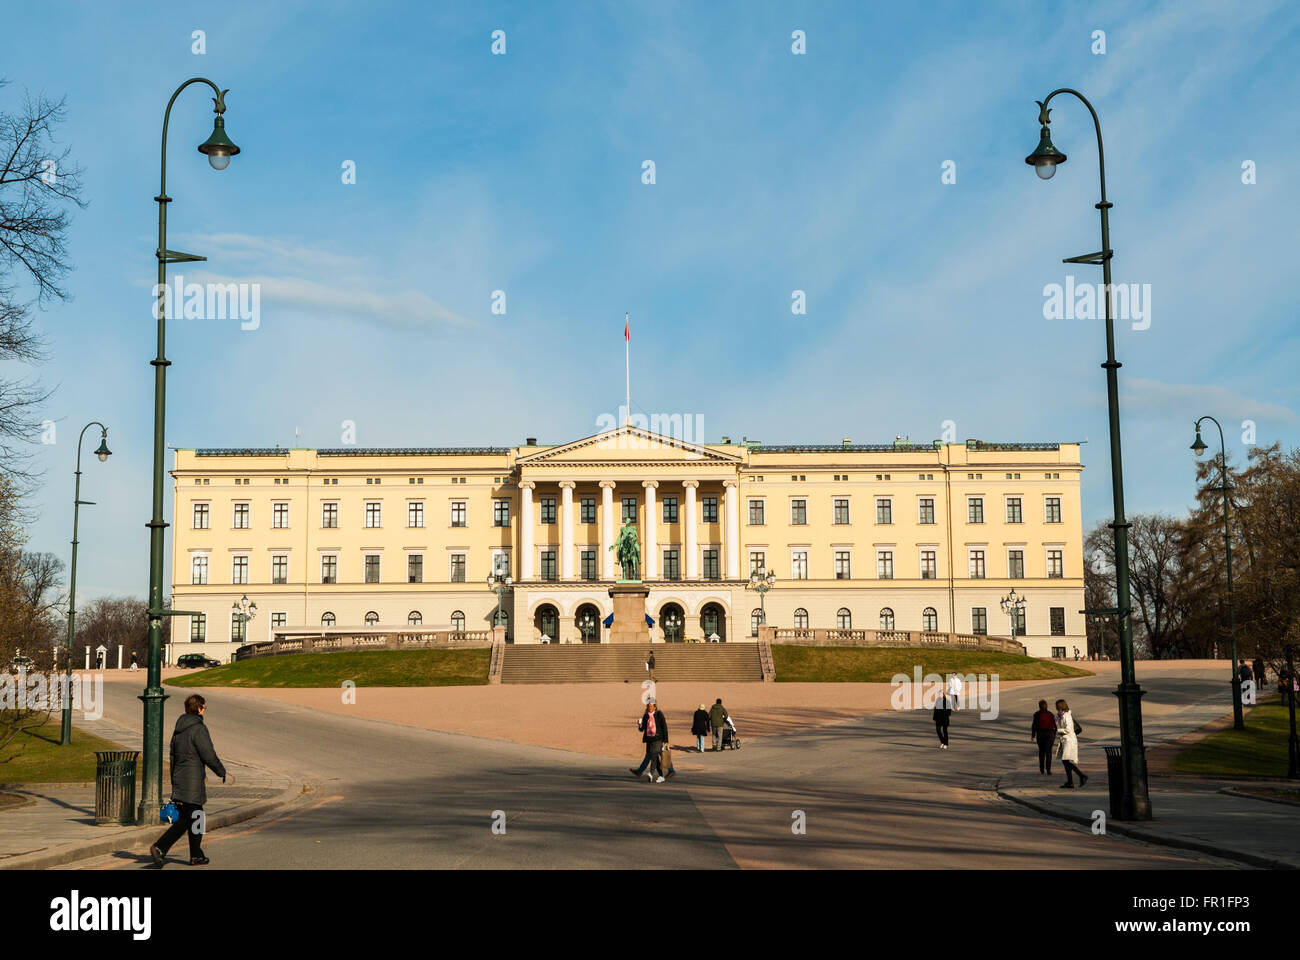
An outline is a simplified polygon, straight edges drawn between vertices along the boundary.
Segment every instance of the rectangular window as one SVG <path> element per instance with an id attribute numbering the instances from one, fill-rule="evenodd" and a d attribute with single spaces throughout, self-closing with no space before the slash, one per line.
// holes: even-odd
<path id="1" fill-rule="evenodd" d="M 244 618 L 244 614 L 237 613 L 232 613 L 231 622 L 231 640 L 234 642 L 246 642 L 246 637 L 247 622 Z"/>
<path id="2" fill-rule="evenodd" d="M 662 513 L 664 523 L 670 523 L 674 524 L 678 522 L 678 499 L 675 497 L 664 497 Z"/>
<path id="3" fill-rule="evenodd" d="M 541 524 L 552 525 L 556 524 L 556 499 L 552 497 L 544 497 L 539 499 L 539 521 Z"/>
<path id="4" fill-rule="evenodd" d="M 667 549 L 663 551 L 663 575 L 666 580 L 680 580 L 679 552 L 675 549 Z"/>
<path id="5" fill-rule="evenodd" d="M 592 497 L 582 497 L 579 502 L 579 522 L 585 524 L 594 524 L 597 522 L 596 517 L 596 500 Z"/>
<path id="6" fill-rule="evenodd" d="M 719 556 L 719 551 L 716 549 L 707 549 L 703 551 L 703 577 L 706 579 L 720 579 Z"/>
<path id="7" fill-rule="evenodd" d="M 878 498 L 876 501 L 876 524 L 892 524 L 892 499 L 886 498 Z"/>
<path id="8" fill-rule="evenodd" d="M 846 551 L 834 551 L 834 563 L 835 579 L 840 580 L 846 580 L 851 578 L 850 557 L 850 552 Z"/>
<path id="9" fill-rule="evenodd" d="M 285 529 L 289 527 L 289 504 L 286 502 L 278 502 L 273 504 L 273 528 L 280 529 Z"/>
<path id="10" fill-rule="evenodd" d="M 322 503 L 321 528 L 338 528 L 338 521 L 339 507 L 337 502 Z"/>
<path id="11" fill-rule="evenodd" d="M 932 549 L 925 549 L 920 552 L 921 570 L 921 579 L 937 579 L 937 566 L 936 551 Z"/>
<path id="12" fill-rule="evenodd" d="M 233 514 L 232 525 L 234 529 L 248 529 L 250 525 L 250 505 L 247 503 L 235 503 L 233 509 Z"/>
<path id="13" fill-rule="evenodd" d="M 197 503 L 193 505 L 193 529 L 210 529 L 209 521 L 210 505 L 206 503 Z"/>
<path id="14" fill-rule="evenodd" d="M 985 560 L 985 551 L 981 549 L 974 549 L 969 551 L 969 577 L 973 579 L 982 579 L 986 577 Z"/>
<path id="15" fill-rule="evenodd" d="M 764 525 L 764 514 L 765 502 L 762 500 L 751 500 L 748 501 L 749 519 L 749 525 Z"/>
<path id="16" fill-rule="evenodd" d="M 1006 503 L 1007 523 L 1021 523 L 1023 522 L 1021 497 L 1008 497 Z"/>
<path id="17" fill-rule="evenodd" d="M 272 570 L 272 584 L 287 584 L 288 580 L 288 555 L 273 555 L 271 564 Z"/>
<path id="18" fill-rule="evenodd" d="M 807 525 L 807 512 L 805 499 L 795 499 L 790 501 L 791 507 L 791 517 L 790 521 L 791 525 Z"/>
<path id="19" fill-rule="evenodd" d="M 247 584 L 249 571 L 249 556 L 236 556 L 232 558 L 232 584 Z"/>
<path id="20" fill-rule="evenodd" d="M 984 523 L 983 497 L 972 497 L 968 499 L 968 523 Z"/>
<path id="21" fill-rule="evenodd" d="M 987 610 L 983 607 L 973 607 L 971 613 L 972 633 L 976 635 L 987 635 Z"/>
<path id="22" fill-rule="evenodd" d="M 596 552 L 593 550 L 583 550 L 581 553 L 581 575 L 582 579 L 592 581 L 597 580 Z"/>
<path id="23" fill-rule="evenodd" d="M 791 578 L 795 580 L 808 580 L 808 555 L 806 551 L 794 551 L 791 556 Z"/>
<path id="24" fill-rule="evenodd" d="M 191 617 L 191 642 L 201 642 L 206 640 L 206 614 L 199 614 Z"/>
<path id="25" fill-rule="evenodd" d="M 1053 636 L 1064 636 L 1066 632 L 1065 625 L 1065 607 L 1052 607 L 1050 610 L 1050 634 Z"/>
<path id="26" fill-rule="evenodd" d="M 408 557 L 408 583 L 423 583 L 423 556 L 420 554 L 410 554 Z"/>
<path id="27" fill-rule="evenodd" d="M 638 499 L 635 497 L 624 497 L 621 501 L 621 511 L 622 523 L 636 523 L 638 516 Z"/>
<path id="28" fill-rule="evenodd" d="M 877 575 L 879 579 L 894 579 L 894 563 L 892 551 L 878 551 L 877 558 L 877 562 L 878 568 Z"/>
<path id="29" fill-rule="evenodd" d="M 450 557 L 451 564 L 450 571 L 450 581 L 454 583 L 462 583 L 466 582 L 466 554 L 462 553 L 453 553 Z"/>
<path id="30" fill-rule="evenodd" d="M 1016 549 L 1008 551 L 1008 577 L 1012 579 L 1023 579 L 1025 575 L 1024 570 L 1024 550 Z"/>
<path id="31" fill-rule="evenodd" d="M 466 501 L 457 500 L 450 503 L 450 527 L 467 527 L 467 505 Z M 554 508 L 554 501 L 552 500 L 552 522 L 554 522 L 553 518 Z"/>
<path id="32" fill-rule="evenodd" d="M 849 499 L 833 499 L 833 524 L 850 524 L 849 507 Z"/>
<path id="33" fill-rule="evenodd" d="M 765 551 L 750 551 L 750 564 L 751 574 L 757 573 L 761 569 L 766 570 L 765 555 Z"/>
<path id="34" fill-rule="evenodd" d="M 1062 523 L 1061 506 L 1061 497 L 1047 497 L 1045 500 L 1045 522 L 1050 523 Z"/>
<path id="35" fill-rule="evenodd" d="M 1055 659 L 1064 659 L 1066 655 L 1066 651 L 1064 646 L 1053 646 L 1051 656 Z"/>
<path id="36" fill-rule="evenodd" d="M 495 499 L 493 509 L 493 526 L 507 528 L 510 526 L 510 501 L 507 499 Z"/>
<path id="37" fill-rule="evenodd" d="M 322 555 L 321 560 L 321 584 L 333 584 L 337 583 L 337 555 Z"/>
<path id="38" fill-rule="evenodd" d="M 1049 549 L 1047 552 L 1047 576 L 1050 578 L 1063 578 L 1063 550 L 1059 549 Z"/>
<path id="39" fill-rule="evenodd" d="M 191 563 L 192 573 L 192 584 L 197 585 L 203 585 L 208 583 L 208 556 L 193 556 Z"/>
<path id="40" fill-rule="evenodd" d="M 919 524 L 935 524 L 935 507 L 933 498 L 922 498 L 919 500 L 918 519 Z"/>
<path id="41" fill-rule="evenodd" d="M 541 562 L 541 579 L 549 581 L 557 581 L 556 551 L 550 551 L 542 551 L 540 556 Z"/>
<path id="42" fill-rule="evenodd" d="M 1026 624 L 1026 608 L 1016 608 L 1013 614 L 1014 626 L 1016 636 L 1023 636 L 1027 633 Z"/>
<path id="43" fill-rule="evenodd" d="M 380 583 L 380 556 L 375 554 L 367 554 L 364 559 L 365 583 Z"/>
<path id="44" fill-rule="evenodd" d="M 273 630 L 276 628 L 283 628 L 287 626 L 287 614 L 283 612 L 275 612 L 271 614 L 271 626 Z"/>
<path id="45" fill-rule="evenodd" d="M 367 501 L 365 504 L 365 528 L 380 528 L 382 524 L 382 503 L 377 501 Z"/>
<path id="46" fill-rule="evenodd" d="M 408 528 L 421 528 L 425 526 L 424 517 L 424 502 L 413 501 L 408 503 Z"/>
<path id="47" fill-rule="evenodd" d="M 718 499 L 715 497 L 701 497 L 702 513 L 702 523 L 718 523 Z"/>

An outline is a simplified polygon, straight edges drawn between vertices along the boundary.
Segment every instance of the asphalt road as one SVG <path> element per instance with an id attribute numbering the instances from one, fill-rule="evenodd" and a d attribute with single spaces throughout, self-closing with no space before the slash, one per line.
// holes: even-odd
<path id="1" fill-rule="evenodd" d="M 1142 869 L 1235 866 L 1204 855 L 1107 836 L 1036 814 L 995 796 L 997 775 L 1017 767 L 1036 768 L 1036 750 L 1028 738 L 1028 720 L 1039 698 L 1065 695 L 1088 729 L 1081 760 L 1099 809 L 1108 807 L 1100 742 L 1114 742 L 1116 709 L 1111 678 L 1089 678 L 1056 685 L 1002 691 L 1000 718 L 980 721 L 972 710 L 953 714 L 950 751 L 938 751 L 929 711 L 885 714 L 778 738 L 750 739 L 741 750 L 695 756 L 679 752 L 683 770 L 663 785 L 634 780 L 626 766 L 639 762 L 640 744 L 629 736 L 627 762 L 340 716 L 215 689 L 205 691 L 208 724 L 219 755 L 312 783 L 314 789 L 292 805 L 262 818 L 212 833 L 204 845 L 213 869 L 528 868 L 679 867 Z M 1181 705 L 1147 726 L 1148 743 L 1190 730 L 1223 713 L 1226 683 L 1203 674 L 1145 681 L 1147 705 Z M 135 684 L 106 684 L 105 725 L 138 730 L 141 709 Z M 145 868 L 148 860 L 121 853 L 76 864 L 85 869 Z M 186 690 L 167 700 L 165 729 L 171 730 Z M 793 831 L 800 810 L 807 832 Z M 493 833 L 503 814 L 505 833 Z"/>

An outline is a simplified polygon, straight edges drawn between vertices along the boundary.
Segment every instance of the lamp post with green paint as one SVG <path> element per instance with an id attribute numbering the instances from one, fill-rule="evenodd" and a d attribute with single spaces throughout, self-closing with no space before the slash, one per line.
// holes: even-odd
<path id="1" fill-rule="evenodd" d="M 1065 263 L 1100 265 L 1103 270 L 1107 359 L 1101 366 L 1106 370 L 1114 520 L 1110 525 L 1114 533 L 1117 594 L 1117 609 L 1121 666 L 1121 682 L 1115 692 L 1119 702 L 1120 735 L 1124 762 L 1122 819 L 1144 820 L 1152 818 L 1142 732 L 1141 699 L 1143 692 L 1135 679 L 1127 535 L 1128 525 L 1124 508 L 1117 370 L 1122 365 L 1115 359 L 1114 330 L 1111 290 L 1111 263 L 1113 252 L 1110 247 L 1108 214 L 1112 206 L 1106 196 L 1103 141 L 1097 113 L 1089 101 L 1074 89 L 1060 88 L 1049 94 L 1039 105 L 1040 141 L 1037 148 L 1026 159 L 1041 180 L 1050 180 L 1066 158 L 1052 143 L 1049 131 L 1050 102 L 1059 94 L 1070 93 L 1088 107 L 1097 135 L 1101 200 L 1094 206 L 1100 211 L 1101 248 L 1098 252 L 1065 259 Z"/>
<path id="2" fill-rule="evenodd" d="M 101 428 L 101 443 L 95 452 L 100 462 L 106 461 L 111 454 L 106 442 L 107 428 L 96 420 L 85 425 L 79 436 L 74 487 L 74 528 L 73 532 L 68 609 L 68 625 L 64 688 L 62 694 L 61 746 L 68 746 L 71 742 L 72 709 L 71 684 L 73 649 L 75 637 L 75 600 L 78 542 L 79 507 L 84 504 L 93 505 L 94 501 L 81 501 L 80 496 L 80 457 L 85 432 L 93 425 Z"/>
<path id="3" fill-rule="evenodd" d="M 158 205 L 157 284 L 156 288 L 157 352 L 151 363 L 154 369 L 155 389 L 153 451 L 152 513 L 148 527 L 150 531 L 150 573 L 148 599 L 149 639 L 147 685 L 141 699 L 144 705 L 142 790 L 136 821 L 141 824 L 155 822 L 162 803 L 162 736 L 163 705 L 166 697 L 161 685 L 162 618 L 187 613 L 166 609 L 163 596 L 164 536 L 167 525 L 164 519 L 165 425 L 166 369 L 171 363 L 165 358 L 165 327 L 167 302 L 166 267 L 168 263 L 203 261 L 205 257 L 168 250 L 167 244 L 167 205 L 172 199 L 166 195 L 167 134 L 172 106 L 182 91 L 194 83 L 208 84 L 214 94 L 214 121 L 212 134 L 196 149 L 207 157 L 213 170 L 224 170 L 240 149 L 227 136 L 224 129 L 225 93 L 208 79 L 196 77 L 183 82 L 175 91 L 166 106 L 162 128 L 160 190 L 155 199 Z"/>
<path id="4" fill-rule="evenodd" d="M 1242 680 L 1238 672 L 1238 651 L 1235 625 L 1234 588 L 1230 531 L 1230 486 L 1227 472 L 1226 449 L 1221 426 L 1215 417 L 1206 415 L 1195 421 L 1196 437 L 1190 448 L 1199 458 L 1207 448 L 1201 437 L 1200 428 L 1202 422 L 1209 419 L 1219 429 L 1221 444 L 1221 456 L 1220 461 L 1222 484 L 1220 491 L 1223 495 L 1223 510 L 1228 613 L 1231 656 L 1230 666 L 1234 721 L 1234 729 L 1244 729 L 1243 705 L 1241 688 Z"/>

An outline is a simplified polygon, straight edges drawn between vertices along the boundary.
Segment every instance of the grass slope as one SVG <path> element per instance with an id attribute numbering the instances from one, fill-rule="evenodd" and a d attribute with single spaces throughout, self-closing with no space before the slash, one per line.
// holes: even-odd
<path id="1" fill-rule="evenodd" d="M 922 674 L 997 674 L 1002 681 L 1051 679 L 1088 676 L 1091 672 L 1061 663 L 994 651 L 973 651 L 923 648 L 818 647 L 774 644 L 772 650 L 777 682 L 889 682 L 897 673 L 912 676 L 917 665 L 921 666 Z"/>
<path id="2" fill-rule="evenodd" d="M 95 780 L 96 750 L 123 750 L 120 745 L 93 735 L 74 727 L 70 747 L 60 747 L 61 719 L 56 713 L 52 721 L 43 726 L 21 734 L 4 749 L 0 761 L 13 756 L 8 762 L 0 762 L 0 784 L 19 783 L 90 782 Z"/>
<path id="3" fill-rule="evenodd" d="M 1287 708 L 1277 701 L 1257 705 L 1245 714 L 1246 729 L 1239 731 L 1231 728 L 1212 734 L 1178 753 L 1171 762 L 1177 772 L 1215 775 L 1272 777 L 1286 777 L 1288 765 L 1289 714 Z"/>
<path id="4" fill-rule="evenodd" d="M 359 687 L 413 687 L 486 684 L 490 657 L 488 647 L 460 650 L 369 651 L 289 655 L 248 660 L 183 675 L 169 680 L 168 685 L 180 687 L 338 687 L 347 680 Z"/>

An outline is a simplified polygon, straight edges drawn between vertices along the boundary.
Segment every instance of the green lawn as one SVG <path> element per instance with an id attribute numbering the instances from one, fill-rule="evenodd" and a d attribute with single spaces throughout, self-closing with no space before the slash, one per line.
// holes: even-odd
<path id="1" fill-rule="evenodd" d="M 185 674 L 167 681 L 170 686 L 191 687 L 337 687 L 349 680 L 359 687 L 410 687 L 487 684 L 491 650 L 486 647 L 460 650 L 367 651 L 291 655 L 254 659 Z"/>
<path id="2" fill-rule="evenodd" d="M 1172 760 L 1175 771 L 1190 773 L 1233 776 L 1282 777 L 1287 775 L 1288 761 L 1289 711 L 1277 700 L 1258 705 L 1245 713 L 1245 729 L 1240 731 L 1230 728 L 1209 736 L 1178 753 Z"/>
<path id="3" fill-rule="evenodd" d="M 8 762 L 0 762 L 0 783 L 92 782 L 95 778 L 96 750 L 123 750 L 119 744 L 92 735 L 74 726 L 71 745 L 67 747 L 58 746 L 61 736 L 61 719 L 56 713 L 52 720 L 44 726 L 21 734 L 0 752 L 0 761 L 13 756 Z M 21 746 L 21 755 L 14 756 Z"/>
<path id="4" fill-rule="evenodd" d="M 1001 681 L 1032 680 L 1090 676 L 1091 672 L 1057 662 L 992 651 L 975 651 L 922 648 L 820 647 L 773 644 L 772 650 L 777 682 L 888 682 L 897 674 L 905 674 L 910 678 L 919 663 L 923 674 L 998 674 Z"/>

